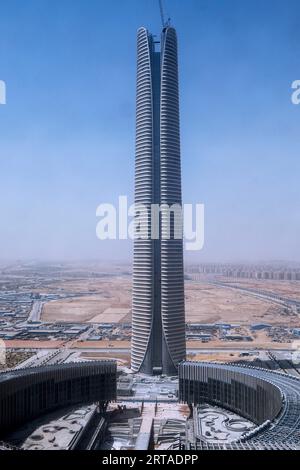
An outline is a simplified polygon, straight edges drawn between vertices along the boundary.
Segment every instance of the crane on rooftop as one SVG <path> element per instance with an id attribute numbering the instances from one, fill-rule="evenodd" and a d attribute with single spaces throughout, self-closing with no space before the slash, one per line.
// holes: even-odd
<path id="1" fill-rule="evenodd" d="M 170 24 L 171 20 L 169 17 L 167 21 L 165 19 L 165 15 L 164 11 L 163 0 L 159 0 L 160 11 L 162 24 L 163 28 L 168 27 Z"/>

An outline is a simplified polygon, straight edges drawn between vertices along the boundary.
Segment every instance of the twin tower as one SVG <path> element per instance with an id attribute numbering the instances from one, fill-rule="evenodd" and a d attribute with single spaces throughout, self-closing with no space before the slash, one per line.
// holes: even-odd
<path id="1" fill-rule="evenodd" d="M 160 42 L 144 28 L 138 29 L 137 48 L 137 97 L 136 120 L 135 196 L 136 207 L 141 205 L 148 210 L 144 214 L 147 237 L 135 239 L 134 246 L 132 323 L 132 343 L 131 364 L 133 372 L 142 372 L 148 374 L 163 374 L 170 375 L 177 374 L 178 363 L 185 359 L 186 352 L 185 333 L 183 250 L 183 240 L 174 236 L 171 223 L 170 238 L 161 236 L 165 230 L 163 217 L 159 219 L 159 237 L 151 238 L 151 205 L 182 205 L 181 180 L 180 135 L 177 42 L 176 30 L 172 27 L 167 26 L 163 29 Z"/>

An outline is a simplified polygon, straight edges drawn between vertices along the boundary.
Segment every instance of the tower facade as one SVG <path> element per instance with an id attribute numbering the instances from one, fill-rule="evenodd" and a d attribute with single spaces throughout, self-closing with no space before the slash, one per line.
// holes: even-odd
<path id="1" fill-rule="evenodd" d="M 168 26 L 163 29 L 160 43 L 144 28 L 138 29 L 137 48 L 137 97 L 136 120 L 135 196 L 136 214 L 142 222 L 141 236 L 134 241 L 132 321 L 132 343 L 131 364 L 133 371 L 150 374 L 161 373 L 169 375 L 176 374 L 178 363 L 185 358 L 184 274 L 183 269 L 183 243 L 182 236 L 178 237 L 178 219 L 175 225 L 175 214 L 169 211 L 169 218 L 164 216 L 164 210 L 161 210 L 156 227 L 154 227 L 152 207 L 158 205 L 162 208 L 182 207 L 181 184 L 180 134 L 179 109 L 177 35 L 174 28 Z"/>

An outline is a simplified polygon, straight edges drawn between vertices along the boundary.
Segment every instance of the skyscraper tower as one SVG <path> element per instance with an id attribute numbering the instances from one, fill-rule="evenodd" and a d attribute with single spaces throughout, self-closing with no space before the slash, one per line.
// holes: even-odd
<path id="1" fill-rule="evenodd" d="M 144 28 L 138 29 L 137 42 L 137 98 L 136 121 L 135 207 L 141 205 L 146 209 L 138 214 L 144 221 L 144 230 L 146 237 L 136 239 L 134 243 L 132 326 L 132 348 L 131 361 L 132 371 L 150 374 L 161 373 L 169 375 L 176 374 L 178 363 L 185 358 L 185 324 L 184 301 L 183 240 L 174 235 L 174 217 L 171 221 L 169 238 L 164 236 L 167 229 L 165 218 L 160 215 L 158 226 L 159 237 L 152 239 L 151 234 L 154 228 L 151 219 L 151 208 L 154 203 L 171 207 L 175 204 L 182 206 L 181 183 L 179 102 L 178 77 L 177 37 L 175 29 L 167 24 L 163 27 L 160 43 Z"/>

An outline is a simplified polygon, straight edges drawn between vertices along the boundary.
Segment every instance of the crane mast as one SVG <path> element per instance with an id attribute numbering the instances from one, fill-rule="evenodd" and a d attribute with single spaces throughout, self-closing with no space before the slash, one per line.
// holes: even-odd
<path id="1" fill-rule="evenodd" d="M 169 17 L 167 21 L 166 22 L 165 17 L 163 4 L 163 0 L 159 0 L 160 11 L 162 24 L 163 28 L 164 28 L 170 25 L 170 19 Z"/>

